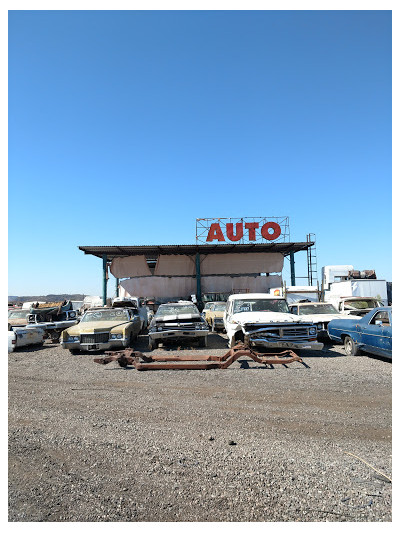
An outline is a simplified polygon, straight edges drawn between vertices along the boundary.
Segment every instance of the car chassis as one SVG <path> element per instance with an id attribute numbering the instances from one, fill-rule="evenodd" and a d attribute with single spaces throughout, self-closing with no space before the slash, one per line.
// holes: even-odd
<path id="1" fill-rule="evenodd" d="M 138 370 L 196 370 L 219 369 L 226 369 L 240 357 L 249 357 L 254 361 L 271 367 L 275 364 L 282 364 L 285 366 L 290 363 L 295 362 L 302 363 L 305 367 L 310 368 L 294 351 L 288 350 L 265 354 L 256 352 L 249 348 L 246 348 L 242 343 L 238 343 L 225 354 L 221 356 L 217 355 L 181 355 L 177 356 L 159 355 L 148 355 L 128 348 L 124 350 L 116 351 L 105 351 L 106 357 L 99 358 L 95 358 L 94 362 L 101 364 L 107 364 L 115 360 L 122 367 L 133 366 Z"/>

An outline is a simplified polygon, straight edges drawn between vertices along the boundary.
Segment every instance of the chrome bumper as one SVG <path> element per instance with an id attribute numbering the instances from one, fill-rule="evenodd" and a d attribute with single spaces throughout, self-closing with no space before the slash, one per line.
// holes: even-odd
<path id="1" fill-rule="evenodd" d="M 300 343 L 289 341 L 285 341 L 269 342 L 262 338 L 248 338 L 250 345 L 254 345 L 269 348 L 283 348 L 301 350 L 299 349 L 312 350 L 323 350 L 324 344 L 320 342 L 315 341 L 305 342 Z"/>
<path id="2" fill-rule="evenodd" d="M 85 343 L 85 344 L 78 342 L 61 342 L 61 347 L 67 349 L 71 350 L 92 351 L 98 351 L 113 350 L 119 348 L 124 348 L 128 347 L 128 339 L 119 339 L 117 340 L 111 341 L 104 343 L 91 343 L 93 344 Z"/>
<path id="3" fill-rule="evenodd" d="M 160 340 L 182 338 L 195 338 L 204 337 L 208 335 L 209 331 L 207 330 L 192 330 L 188 331 L 180 330 L 169 330 L 165 331 L 148 332 L 148 334 L 150 339 L 155 340 Z"/>

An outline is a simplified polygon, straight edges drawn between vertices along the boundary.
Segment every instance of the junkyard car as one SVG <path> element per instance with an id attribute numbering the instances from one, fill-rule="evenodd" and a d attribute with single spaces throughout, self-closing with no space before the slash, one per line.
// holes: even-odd
<path id="1" fill-rule="evenodd" d="M 215 302 L 206 302 L 204 305 L 203 309 L 201 313 L 201 317 L 202 315 L 204 319 L 207 311 L 211 308 L 214 303 Z"/>
<path id="2" fill-rule="evenodd" d="M 197 340 L 200 346 L 206 347 L 207 343 L 207 337 L 209 329 L 207 324 L 195 305 L 188 302 L 161 304 L 150 324 L 149 329 L 149 349 L 152 350 L 160 343 L 185 339 L 190 340 Z"/>
<path id="3" fill-rule="evenodd" d="M 10 329 L 15 326 L 24 326 L 27 324 L 29 312 L 29 309 L 12 309 L 8 311 L 8 319 L 9 329 Z"/>
<path id="4" fill-rule="evenodd" d="M 336 299 L 331 298 L 330 300 L 338 309 L 340 314 L 344 314 L 356 316 L 363 316 L 373 309 L 384 306 L 383 305 L 378 298 L 370 297 L 340 297 Z"/>
<path id="5" fill-rule="evenodd" d="M 351 318 L 347 315 L 340 314 L 336 308 L 331 303 L 315 302 L 299 302 L 289 305 L 290 312 L 295 315 L 305 317 L 317 326 L 317 332 L 318 336 L 321 340 L 329 338 L 327 332 L 327 325 L 332 320 L 338 318 L 350 319 Z"/>
<path id="6" fill-rule="evenodd" d="M 148 317 L 148 309 L 145 304 L 143 298 L 133 296 L 131 297 L 117 297 L 113 300 L 112 307 L 135 307 L 138 311 L 139 318 L 141 323 L 141 331 L 145 330 L 148 326 L 149 322 Z"/>
<path id="7" fill-rule="evenodd" d="M 74 309 L 71 301 L 66 300 L 61 302 L 36 302 L 31 307 L 28 316 L 27 328 L 34 329 L 38 328 L 45 330 L 45 338 L 49 337 L 54 342 L 58 342 L 62 331 L 72 326 L 78 322 L 78 312 Z"/>
<path id="8" fill-rule="evenodd" d="M 206 309 L 204 317 L 206 321 L 211 328 L 211 331 L 224 330 L 223 318 L 226 307 L 226 302 L 215 302 Z"/>
<path id="9" fill-rule="evenodd" d="M 12 331 L 8 331 L 8 352 L 13 352 L 17 348 L 24 346 L 31 345 L 43 345 L 44 342 L 45 330 L 40 328 L 32 329 L 28 329 L 24 327 L 14 327 Z"/>
<path id="10" fill-rule="evenodd" d="M 234 294 L 229 297 L 224 317 L 224 324 L 228 339 L 228 346 L 231 348 L 239 342 L 243 342 L 246 347 L 252 347 L 259 346 L 270 349 L 306 349 L 320 350 L 324 347 L 322 343 L 317 342 L 317 327 L 313 323 L 290 314 L 287 302 L 284 298 L 262 293 L 252 294 Z"/>
<path id="11" fill-rule="evenodd" d="M 141 328 L 140 320 L 137 309 L 131 308 L 100 308 L 88 310 L 83 316 L 79 324 L 73 326 L 62 332 L 61 339 L 61 346 L 72 351 L 95 351 L 116 349 L 130 346 L 139 333 Z"/>
<path id="12" fill-rule="evenodd" d="M 357 355 L 361 351 L 383 356 L 392 359 L 392 307 L 380 307 L 370 311 L 370 312 L 362 317 L 354 318 L 350 320 L 338 319 L 332 320 L 328 325 L 328 333 L 330 338 L 335 342 L 343 343 L 346 355 Z"/>

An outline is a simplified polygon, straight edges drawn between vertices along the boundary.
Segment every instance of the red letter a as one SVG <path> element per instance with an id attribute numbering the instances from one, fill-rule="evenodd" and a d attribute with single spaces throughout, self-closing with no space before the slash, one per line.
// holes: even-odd
<path id="1" fill-rule="evenodd" d="M 212 223 L 210 227 L 206 241 L 208 242 L 212 241 L 216 239 L 219 241 L 225 241 L 225 239 L 218 223 Z"/>

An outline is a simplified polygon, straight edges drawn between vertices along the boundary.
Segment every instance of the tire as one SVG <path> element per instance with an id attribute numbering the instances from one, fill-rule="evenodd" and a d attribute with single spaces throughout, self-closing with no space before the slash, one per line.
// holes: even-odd
<path id="1" fill-rule="evenodd" d="M 360 350 L 359 349 L 350 336 L 346 336 L 344 339 L 344 346 L 345 352 L 347 356 L 354 356 L 358 355 Z"/>
<path id="2" fill-rule="evenodd" d="M 206 336 L 199 338 L 199 344 L 198 342 L 199 347 L 207 347 L 208 342 L 207 341 L 207 336 Z"/>
<path id="3" fill-rule="evenodd" d="M 154 339 L 153 341 L 149 336 L 149 340 L 148 347 L 149 351 L 151 351 L 157 347 L 157 343 Z"/>

